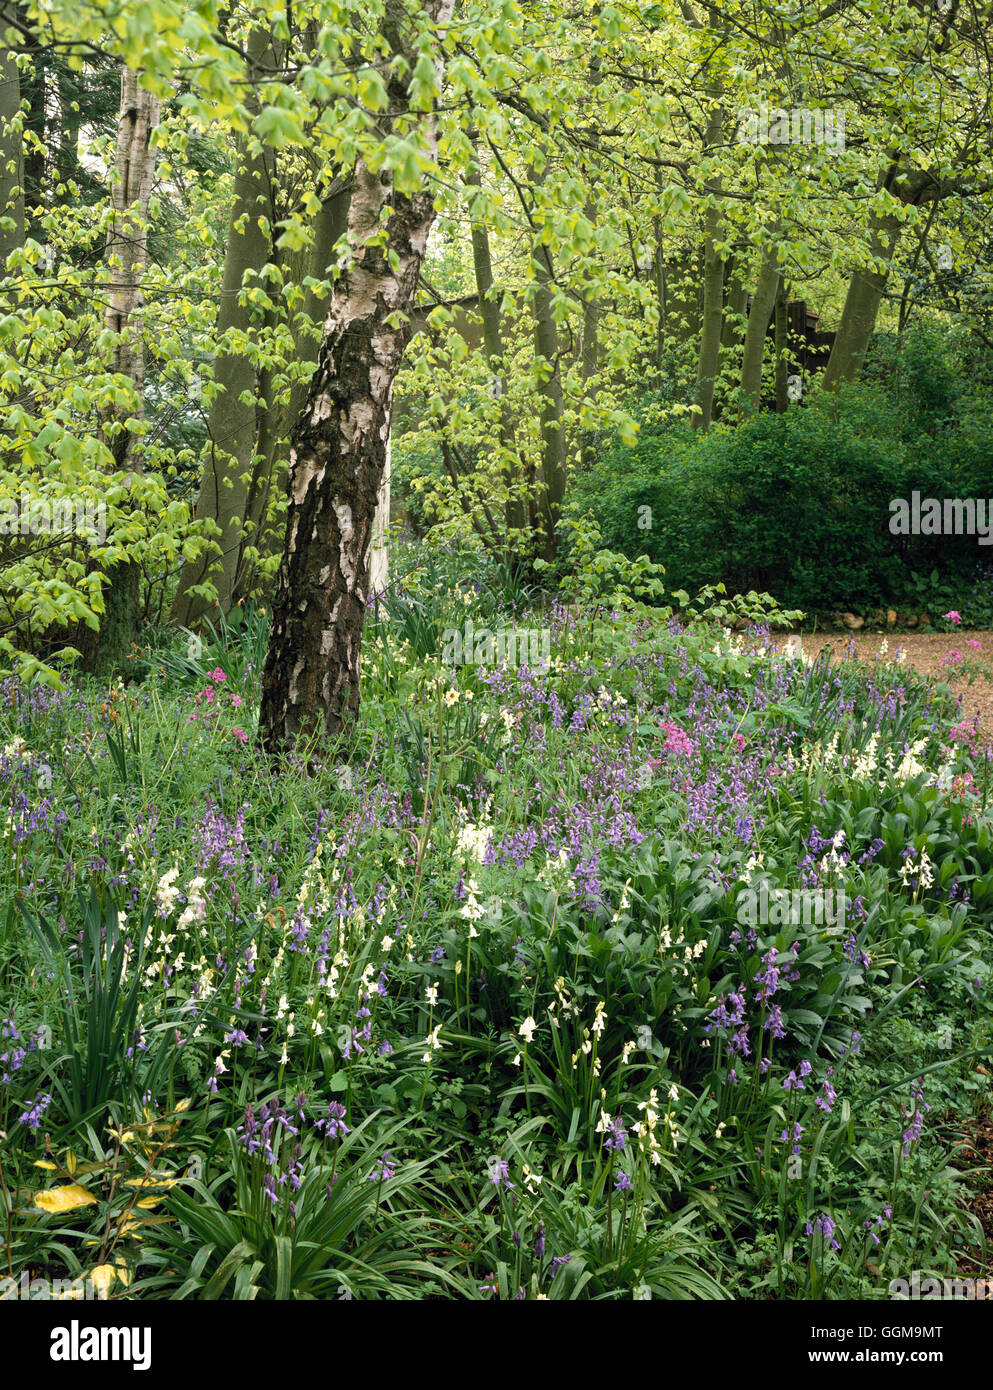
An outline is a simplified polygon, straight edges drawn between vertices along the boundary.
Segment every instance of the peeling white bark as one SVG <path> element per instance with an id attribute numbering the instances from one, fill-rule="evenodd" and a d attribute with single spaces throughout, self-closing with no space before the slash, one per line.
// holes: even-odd
<path id="1" fill-rule="evenodd" d="M 389 585 L 388 531 L 390 519 L 391 481 L 391 440 L 387 431 L 386 442 L 386 461 L 374 518 L 368 560 L 368 590 L 370 594 L 381 592 Z"/>

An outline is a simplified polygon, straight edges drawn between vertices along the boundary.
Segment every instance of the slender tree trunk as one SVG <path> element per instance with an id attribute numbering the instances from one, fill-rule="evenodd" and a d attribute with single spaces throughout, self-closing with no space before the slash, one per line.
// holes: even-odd
<path id="1" fill-rule="evenodd" d="M 506 380 L 504 369 L 500 302 L 493 276 L 491 249 L 486 221 L 473 217 L 471 224 L 471 240 L 475 280 L 482 325 L 483 346 L 492 376 L 493 388 L 499 399 L 499 441 L 505 460 L 507 496 L 504 510 L 508 539 L 508 560 L 512 562 L 515 556 L 514 542 L 524 537 L 527 529 L 527 508 L 520 477 L 515 476 L 516 456 L 505 402 Z M 472 189 L 482 188 L 479 167 L 474 162 L 465 175 L 466 186 Z"/>
<path id="2" fill-rule="evenodd" d="M 274 476 L 279 468 L 278 458 L 286 430 L 286 420 L 276 396 L 276 372 L 268 365 L 260 368 L 257 377 L 257 395 L 255 451 L 240 529 L 235 575 L 231 588 L 230 607 L 254 593 L 258 577 L 258 562 L 262 554 L 263 529 L 268 518 Z M 271 312 L 266 315 L 266 330 L 271 329 L 275 315 Z"/>
<path id="3" fill-rule="evenodd" d="M 579 363 L 580 377 L 584 390 L 588 389 L 598 370 L 600 353 L 599 335 L 600 307 L 598 301 L 588 289 L 583 297 L 580 357 Z M 581 455 L 584 465 L 589 466 L 594 462 L 596 450 L 596 431 L 584 430 L 581 437 Z M 596 212 L 591 198 L 587 203 L 585 214 L 591 224 L 595 219 Z"/>
<path id="4" fill-rule="evenodd" d="M 777 245 L 774 238 L 767 246 L 761 264 L 747 323 L 742 359 L 741 388 L 755 410 L 760 404 L 765 343 L 771 318 L 774 313 L 778 291 L 783 278 L 783 270 L 779 263 Z"/>
<path id="5" fill-rule="evenodd" d="M 211 403 L 208 424 L 209 445 L 195 513 L 196 520 L 213 522 L 220 532 L 197 557 L 184 565 L 172 611 L 172 621 L 193 628 L 206 617 L 213 620 L 230 609 L 242 555 L 244 526 L 255 463 L 259 429 L 257 371 L 251 360 L 223 341 L 250 332 L 254 321 L 251 305 L 239 301 L 246 278 L 261 271 L 271 256 L 274 190 L 276 175 L 274 151 L 264 147 L 253 153 L 246 139 L 237 141 L 237 164 L 216 334 L 222 345 L 214 362 L 213 378 L 218 390 Z M 249 45 L 250 60 L 258 62 L 271 51 L 268 35 L 254 30 Z M 215 586 L 216 598 L 194 591 L 207 583 Z"/>
<path id="6" fill-rule="evenodd" d="M 23 180 L 26 233 L 41 241 L 45 241 L 45 234 L 38 226 L 38 220 L 45 210 L 44 194 L 46 178 L 44 145 L 46 140 L 48 118 L 47 113 L 48 85 L 46 78 L 52 61 L 40 42 L 25 37 L 20 40 L 21 52 L 28 55 L 29 63 L 20 73 L 20 96 L 27 104 L 23 129 L 37 138 L 23 145 Z M 24 0 L 14 0 L 3 8 L 16 13 L 20 22 L 25 23 L 28 19 Z"/>
<path id="7" fill-rule="evenodd" d="M 656 299 L 657 317 L 655 361 L 656 368 L 661 369 L 665 352 L 668 315 L 668 301 L 665 256 L 661 219 L 656 217 L 653 224 L 654 241 L 653 274 Z"/>
<path id="8" fill-rule="evenodd" d="M 736 354 L 743 342 L 748 294 L 748 285 L 745 277 L 748 267 L 741 261 L 734 258 L 725 267 L 724 281 L 725 299 L 721 341 L 722 355 L 726 353 Z"/>
<path id="9" fill-rule="evenodd" d="M 556 550 L 556 530 L 565 493 L 566 459 L 565 430 L 562 422 L 563 404 L 558 332 L 552 313 L 551 283 L 553 272 L 549 248 L 536 243 L 533 254 L 536 270 L 536 288 L 534 298 L 536 370 L 540 400 L 540 414 L 542 453 L 540 494 L 538 499 L 539 546 L 544 559 L 553 560 Z"/>
<path id="10" fill-rule="evenodd" d="M 700 409 L 692 415 L 694 426 L 705 432 L 712 421 L 714 395 L 719 366 L 724 303 L 724 258 L 717 245 L 722 223 L 719 185 L 709 190 L 710 196 L 705 216 L 704 267 L 704 300 L 697 374 L 696 403 Z M 715 101 L 708 120 L 706 147 L 708 152 L 719 146 L 723 138 L 723 110 L 719 101 Z"/>
<path id="11" fill-rule="evenodd" d="M 105 258 L 111 284 L 105 315 L 105 328 L 115 336 L 113 371 L 132 380 L 137 400 L 133 413 L 116 412 L 103 422 L 116 468 L 130 473 L 141 472 L 141 461 L 136 452 L 134 435 L 125 420 L 141 416 L 145 361 L 140 318 L 142 303 L 140 283 L 148 246 L 146 222 L 154 177 L 155 156 L 149 140 L 159 118 L 159 100 L 139 86 L 137 72 L 125 66 L 121 79 L 121 100 L 112 195 L 114 215 L 108 230 Z M 84 666 L 99 677 L 121 667 L 137 634 L 140 573 L 136 564 L 124 561 L 109 571 L 103 593 L 104 611 L 95 640 L 84 642 Z"/>
<path id="12" fill-rule="evenodd" d="M 5 271 L 7 257 L 15 250 L 23 246 L 25 237 L 24 180 L 20 78 L 15 53 L 4 50 L 0 54 L 0 277 Z M 3 29 L 3 15 L 0 11 L 0 35 Z"/>
<path id="13" fill-rule="evenodd" d="M 784 277 L 781 276 L 776 290 L 774 332 L 775 390 L 775 407 L 777 413 L 785 413 L 788 408 L 789 342 L 788 328 L 789 318 L 789 291 Z"/>
<path id="14" fill-rule="evenodd" d="M 144 379 L 144 355 L 139 314 L 142 304 L 140 280 L 147 253 L 147 217 L 154 177 L 155 156 L 150 141 L 159 117 L 159 100 L 138 86 L 138 74 L 128 67 L 122 71 L 122 87 L 113 194 L 114 216 L 107 238 L 106 259 L 111 281 L 104 327 L 116 336 L 113 370 L 132 379 L 140 400 Z M 135 466 L 133 434 L 123 428 L 117 435 L 112 448 L 119 467 Z"/>
<path id="15" fill-rule="evenodd" d="M 208 425 L 209 447 L 195 513 L 197 521 L 212 521 L 220 530 L 212 545 L 184 566 L 173 608 L 172 620 L 191 628 L 208 615 L 215 618 L 230 607 L 242 549 L 242 536 L 258 435 L 257 393 L 259 384 L 256 369 L 250 358 L 224 345 L 215 360 L 213 378 L 219 389 L 211 402 Z M 271 248 L 271 239 L 262 219 L 270 220 L 273 170 L 271 152 L 250 153 L 241 142 L 217 324 L 218 339 L 250 332 L 253 319 L 251 306 L 238 302 L 245 278 L 265 267 Z M 194 592 L 196 586 L 214 584 L 216 598 Z"/>
<path id="16" fill-rule="evenodd" d="M 706 211 L 706 225 L 704 263 L 704 302 L 702 327 L 698 360 L 696 403 L 700 409 L 692 416 L 695 427 L 705 432 L 712 422 L 714 397 L 719 365 L 723 316 L 724 262 L 715 246 L 721 223 L 720 208 L 712 207 Z"/>
<path id="17" fill-rule="evenodd" d="M 488 230 L 485 221 L 473 216 L 471 222 L 471 243 L 479 311 L 482 321 L 483 343 L 488 363 L 496 373 L 503 373 L 500 303 L 496 295 Z M 468 188 L 478 190 L 482 188 L 480 172 L 477 163 L 472 163 L 465 174 L 465 183 Z"/>
<path id="18" fill-rule="evenodd" d="M 580 379 L 585 389 L 597 372 L 600 354 L 599 334 L 600 328 L 600 305 L 594 291 L 588 287 L 582 297 L 582 317 L 580 359 Z M 589 71 L 590 101 L 595 110 L 598 99 L 597 90 L 603 82 L 601 56 L 597 54 L 592 57 Z M 596 433 L 588 430 L 582 433 L 581 451 L 583 462 L 588 465 L 594 461 Z M 591 177 L 590 190 L 584 209 L 584 214 L 590 225 L 595 225 L 597 220 L 597 210 L 593 194 L 596 186 L 596 179 Z M 594 148 L 598 151 L 599 143 L 594 129 Z"/>

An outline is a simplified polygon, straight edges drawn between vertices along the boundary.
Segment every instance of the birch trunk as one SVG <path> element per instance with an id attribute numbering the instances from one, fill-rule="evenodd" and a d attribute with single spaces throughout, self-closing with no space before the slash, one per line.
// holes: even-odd
<path id="1" fill-rule="evenodd" d="M 389 572 L 388 532 L 390 523 L 391 477 L 391 440 L 387 434 L 384 471 L 378 494 L 368 558 L 370 594 L 379 594 L 389 585 Z"/>
<path id="2" fill-rule="evenodd" d="M 288 749 L 300 735 L 339 737 L 357 716 L 360 698 L 359 663 L 361 638 L 370 584 L 370 553 L 381 486 L 387 464 L 393 382 L 411 331 L 409 316 L 435 210 L 431 193 L 392 194 L 389 172 L 373 174 L 362 162 L 356 168 L 348 220 L 349 234 L 358 251 L 334 288 L 316 368 L 305 407 L 291 438 L 287 527 L 273 608 L 273 625 L 264 675 L 259 731 L 262 746 L 272 754 Z M 389 258 L 381 246 L 366 244 L 390 204 L 387 228 Z"/>
<path id="3" fill-rule="evenodd" d="M 141 411 L 141 395 L 144 383 L 144 353 L 141 335 L 140 312 L 142 305 L 140 281 L 147 250 L 146 221 L 154 177 L 154 153 L 149 142 L 159 117 L 159 100 L 139 87 L 137 73 L 127 67 L 122 71 L 121 94 L 113 193 L 114 214 L 108 233 L 105 257 L 111 283 L 105 315 L 105 328 L 116 336 L 113 370 L 132 379 L 138 398 L 137 410 Z M 118 467 L 136 467 L 133 436 L 122 425 L 111 445 Z"/>
<path id="4" fill-rule="evenodd" d="M 116 338 L 111 369 L 132 380 L 137 398 L 133 412 L 113 412 L 103 422 L 116 469 L 140 473 L 142 461 L 136 453 L 134 434 L 125 421 L 143 414 L 144 359 L 141 324 L 141 274 L 147 254 L 147 217 L 154 177 L 154 153 L 149 140 L 159 117 L 159 100 L 139 86 L 137 72 L 127 67 L 122 70 L 121 95 L 112 196 L 113 214 L 107 237 L 105 258 L 110 286 L 104 325 Z M 101 677 L 121 667 L 137 634 L 139 586 L 138 566 L 125 560 L 108 571 L 103 592 L 104 609 L 98 633 L 85 636 L 81 644 L 84 668 Z"/>

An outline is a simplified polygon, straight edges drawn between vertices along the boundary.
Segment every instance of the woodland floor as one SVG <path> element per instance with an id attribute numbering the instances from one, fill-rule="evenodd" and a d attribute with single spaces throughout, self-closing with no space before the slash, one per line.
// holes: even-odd
<path id="1" fill-rule="evenodd" d="M 843 659 L 850 650 L 863 662 L 870 662 L 878 652 L 885 635 L 888 646 L 885 659 L 892 660 L 899 647 L 905 650 L 907 664 L 923 674 L 939 677 L 947 682 L 955 695 L 962 697 L 962 714 L 964 718 L 980 717 L 979 730 L 986 743 L 993 743 L 993 631 L 962 631 L 948 633 L 932 632 L 824 634 L 803 634 L 801 641 L 804 649 L 814 656 L 826 646 L 830 647 L 837 659 Z M 960 665 L 938 664 L 951 650 L 960 653 L 972 671 L 962 675 Z M 979 642 L 979 648 L 969 646 L 969 642 Z"/>

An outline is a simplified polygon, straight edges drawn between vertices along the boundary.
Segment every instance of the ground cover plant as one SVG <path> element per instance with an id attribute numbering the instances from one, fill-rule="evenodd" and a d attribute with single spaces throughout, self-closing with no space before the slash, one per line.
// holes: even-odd
<path id="1" fill-rule="evenodd" d="M 636 595 L 660 576 L 624 574 L 621 560 L 593 550 L 569 601 L 501 608 L 473 560 L 416 549 L 367 623 L 360 732 L 353 754 L 267 764 L 250 748 L 266 615 L 250 611 L 202 641 L 152 630 L 128 681 L 106 688 L 4 685 L 0 701 L 3 886 L 0 943 L 0 1255 L 4 1277 L 92 1279 L 113 1298 L 887 1299 L 893 1277 L 983 1268 L 984 1246 L 957 1140 L 988 1108 L 993 887 L 988 757 L 946 691 L 882 654 L 870 665 L 772 653 L 770 629 L 779 612 L 752 597 L 754 625 L 734 633 L 736 612 L 720 594 L 645 608 Z M 547 635 L 548 661 L 487 663 L 487 642 L 539 630 Z M 458 633 L 466 660 L 452 667 L 440 655 Z"/>

